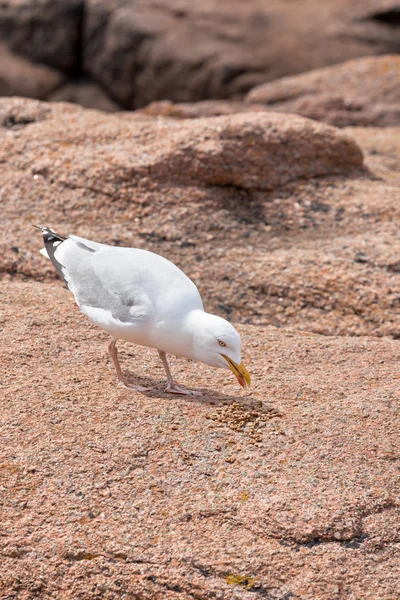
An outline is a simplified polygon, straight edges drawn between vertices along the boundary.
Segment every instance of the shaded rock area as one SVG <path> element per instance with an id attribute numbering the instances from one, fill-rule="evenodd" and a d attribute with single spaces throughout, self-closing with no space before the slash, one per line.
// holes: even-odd
<path id="1" fill-rule="evenodd" d="M 0 100 L 0 193 L 2 224 L 0 255 L 0 324 L 2 339 L 0 391 L 1 422 L 0 596 L 4 598 L 82 599 L 199 600 L 342 600 L 397 600 L 400 595 L 399 347 L 400 329 L 400 128 L 348 127 L 340 130 L 299 116 L 265 111 L 186 119 L 152 116 L 151 112 L 107 114 L 70 105 L 11 98 Z M 42 239 L 31 223 L 117 245 L 137 246 L 158 252 L 177 263 L 199 286 L 206 308 L 237 323 L 243 339 L 243 358 L 254 379 L 250 390 L 242 392 L 231 374 L 173 357 L 170 364 L 178 381 L 203 393 L 202 397 L 178 398 L 164 393 L 164 370 L 154 351 L 121 343 L 121 361 L 127 378 L 154 389 L 142 394 L 118 388 L 106 347 L 107 337 L 81 314 L 47 260 L 38 253 Z"/>
<path id="2" fill-rule="evenodd" d="M 120 108 L 99 86 L 89 79 L 85 78 L 81 78 L 74 81 L 72 80 L 61 86 L 49 95 L 47 100 L 53 102 L 66 102 L 78 104 L 87 108 L 93 108 L 108 112 L 116 112 Z"/>
<path id="3" fill-rule="evenodd" d="M 341 127 L 346 125 L 385 126 L 400 124 L 400 55 L 378 57 L 362 58 L 331 67 L 316 70 L 300 75 L 285 78 L 255 87 L 246 97 L 246 101 L 255 103 L 257 111 L 261 103 L 270 108 L 284 112 L 296 113 Z"/>
<path id="4" fill-rule="evenodd" d="M 13 0 L 3 0 L 0 5 L 0 36 L 10 50 L 40 64 L 57 70 L 75 86 L 96 85 L 101 98 L 98 105 L 95 95 L 90 96 L 92 108 L 102 108 L 105 93 L 112 102 L 111 106 L 132 109 L 144 106 L 152 101 L 169 99 L 175 102 L 192 102 L 212 98 L 240 98 L 256 85 L 281 77 L 335 64 L 351 58 L 399 52 L 398 22 L 399 6 L 394 0 L 359 0 L 348 2 L 306 0 L 301 2 L 278 0 L 266 2 L 262 0 L 220 2 L 216 0 L 194 3 L 189 0 Z M 63 88 L 57 99 L 71 100 L 71 89 Z M 72 97 L 78 101 L 89 96 L 83 92 Z M 50 99 L 44 88 L 37 97 Z"/>
<path id="5" fill-rule="evenodd" d="M 45 99 L 48 97 L 64 83 L 64 76 L 58 71 L 47 66 L 34 63 L 27 59 L 10 51 L 4 44 L 0 44 L 0 96 L 22 96 L 41 99 Z"/>
<path id="6" fill-rule="evenodd" d="M 57 70 L 71 73 L 80 71 L 82 38 L 81 40 L 81 32 L 84 4 L 83 0 L 66 0 L 62 2 L 55 0 L 6 0 L 0 4 L 0 26 L 1 38 L 9 47 L 13 51 L 21 54 L 38 63 L 43 63 Z"/>

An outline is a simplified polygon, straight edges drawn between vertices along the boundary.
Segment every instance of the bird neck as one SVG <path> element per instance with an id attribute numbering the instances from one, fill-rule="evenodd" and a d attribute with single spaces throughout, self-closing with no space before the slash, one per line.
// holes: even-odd
<path id="1" fill-rule="evenodd" d="M 159 321 L 153 330 L 151 340 L 147 345 L 177 356 L 182 356 L 194 359 L 196 358 L 196 340 L 203 329 L 202 324 L 204 321 L 204 311 L 196 309 L 172 322 Z"/>
<path id="2" fill-rule="evenodd" d="M 196 309 L 189 312 L 185 319 L 184 323 L 185 331 L 193 333 L 193 337 L 195 338 L 197 333 L 203 329 L 206 321 L 208 313 L 200 309 Z"/>
<path id="3" fill-rule="evenodd" d="M 210 315 L 201 309 L 194 309 L 186 317 L 184 323 L 184 329 L 188 337 L 190 337 L 191 353 L 188 358 L 199 359 L 198 355 L 204 333 L 207 327 L 207 323 Z"/>

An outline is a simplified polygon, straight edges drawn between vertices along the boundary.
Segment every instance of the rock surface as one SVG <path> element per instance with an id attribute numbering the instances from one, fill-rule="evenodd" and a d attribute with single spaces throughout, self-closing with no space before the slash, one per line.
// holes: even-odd
<path id="1" fill-rule="evenodd" d="M 83 600 L 101 598 L 259 600 L 342 600 L 397 600 L 400 594 L 399 401 L 400 274 L 399 257 L 400 128 L 348 128 L 342 131 L 295 116 L 265 113 L 236 115 L 179 121 L 140 114 L 107 115 L 64 104 L 51 105 L 31 100 L 3 99 L 0 104 L 0 194 L 3 234 L 0 252 L 0 323 L 3 346 L 0 360 L 1 460 L 0 549 L 1 554 L 0 597 Z M 121 359 L 126 375 L 155 388 L 143 395 L 119 389 L 105 348 L 107 337 L 81 314 L 39 250 L 42 241 L 32 222 L 110 243 L 144 247 L 171 258 L 198 284 L 207 308 L 237 323 L 244 342 L 244 359 L 253 377 L 252 389 L 242 393 L 231 375 L 180 359 L 172 359 L 172 370 L 180 382 L 203 392 L 202 398 L 177 398 L 163 393 L 163 369 L 154 352 L 121 343 Z M 271 139 L 280 164 L 272 179 L 265 174 L 265 163 L 273 159 Z M 302 163 L 300 152 L 311 152 L 307 171 Z M 312 163 L 324 165 L 323 171 L 312 171 Z M 320 163 L 313 158 L 312 149 L 318 150 Z"/>
<path id="2" fill-rule="evenodd" d="M 1 433 L 2 437 L 1 567 L 0 588 L 2 597 L 69 599 L 129 597 L 152 600 L 179 600 L 200 599 L 240 600 L 297 598 L 329 600 L 345 598 L 395 600 L 400 595 L 399 402 L 399 342 L 387 339 L 322 337 L 242 325 L 245 362 L 249 362 L 255 384 L 250 392 L 240 393 L 228 374 L 176 359 L 172 368 L 181 382 L 204 392 L 202 397 L 194 399 L 172 397 L 162 391 L 163 368 L 152 351 L 124 345 L 121 355 L 125 371 L 134 369 L 141 383 L 155 386 L 154 391 L 139 394 L 118 388 L 105 350 L 107 337 L 88 322 L 71 301 L 61 283 L 15 282 L 2 282 L 2 334 L 6 343 L 2 355 Z"/>
<path id="3" fill-rule="evenodd" d="M 55 182 L 68 179 L 74 186 L 97 185 L 100 168 L 103 181 L 102 191 L 117 196 L 124 195 L 145 178 L 152 178 L 155 184 L 170 184 L 231 185 L 246 190 L 266 190 L 296 180 L 347 172 L 362 167 L 362 153 L 355 142 L 335 129 L 300 117 L 270 113 L 250 114 L 238 114 L 178 123 L 169 120 L 148 122 L 110 117 L 98 112 L 85 113 L 78 107 L 28 103 L 18 100 L 0 102 L 0 118 L 6 127 L 11 122 L 3 144 L 2 156 L 17 165 L 20 161 L 21 147 L 25 147 L 24 162 L 30 153 L 39 165 L 31 167 L 37 171 L 46 170 L 46 177 Z M 13 129 L 20 121 L 35 120 L 35 110 L 41 117 L 27 129 Z M 72 161 L 80 153 L 79 165 Z M 58 142 L 63 138 L 68 141 L 67 145 Z M 74 168 L 67 173 L 69 166 Z"/>
<path id="4" fill-rule="evenodd" d="M 399 298 L 400 270 L 398 265 L 400 246 L 397 223 L 399 217 L 398 194 L 400 165 L 399 130 L 350 129 L 347 136 L 332 128 L 297 117 L 275 114 L 236 115 L 179 122 L 128 114 L 110 116 L 68 105 L 51 105 L 34 101 L 5 100 L 1 101 L 2 139 L 1 195 L 5 233 L 1 244 L 2 270 L 12 275 L 40 278 L 54 276 L 51 266 L 36 259 L 37 242 L 29 223 L 47 223 L 67 233 L 72 231 L 110 243 L 144 246 L 171 257 L 191 275 L 200 286 L 209 308 L 229 318 L 260 324 L 282 325 L 329 335 L 340 334 L 400 336 Z M 367 169 L 359 170 L 361 154 L 351 137 L 358 139 L 364 149 Z M 310 156 L 308 167 L 300 156 L 300 150 Z M 335 175 L 339 169 L 347 176 Z"/>
<path id="5" fill-rule="evenodd" d="M 398 32 L 399 10 L 394 0 L 359 0 L 348 2 L 305 0 L 298 2 L 253 0 L 249 1 L 235 0 L 224 2 L 208 0 L 199 4 L 188 0 L 3 0 L 0 5 L 0 36 L 10 49 L 34 61 L 59 70 L 65 77 L 88 77 L 122 108 L 130 109 L 146 105 L 151 101 L 168 99 L 178 102 L 196 101 L 212 98 L 240 98 L 254 86 L 280 77 L 334 64 L 355 57 L 399 52 Z"/>
<path id="6" fill-rule="evenodd" d="M 255 87 L 246 97 L 246 101 L 256 103 L 257 111 L 261 103 L 273 110 L 300 114 L 304 116 L 323 121 L 337 126 L 358 125 L 392 126 L 400 124 L 400 56 L 396 55 L 365 58 L 349 61 L 342 64 L 315 70 L 304 74 L 285 78 Z"/>

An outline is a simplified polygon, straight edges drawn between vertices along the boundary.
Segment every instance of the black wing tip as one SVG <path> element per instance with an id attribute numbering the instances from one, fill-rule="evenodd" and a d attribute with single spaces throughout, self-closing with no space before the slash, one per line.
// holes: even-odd
<path id="1" fill-rule="evenodd" d="M 30 224 L 34 227 L 42 232 L 43 237 L 45 241 L 64 241 L 68 238 L 59 234 L 58 234 L 48 226 L 41 226 L 33 224 Z"/>
<path id="2" fill-rule="evenodd" d="M 34 225 L 34 227 L 40 229 L 42 233 L 43 237 L 44 244 L 47 254 L 53 265 L 56 271 L 61 277 L 67 285 L 67 282 L 65 276 L 63 272 L 63 265 L 56 259 L 55 254 L 57 247 L 65 241 L 68 238 L 60 235 L 50 228 L 46 226 L 40 226 Z"/>
<path id="3" fill-rule="evenodd" d="M 46 235 L 50 233 L 57 236 L 56 232 L 49 227 L 45 226 L 40 226 L 32 223 L 31 225 L 42 232 L 43 235 Z"/>

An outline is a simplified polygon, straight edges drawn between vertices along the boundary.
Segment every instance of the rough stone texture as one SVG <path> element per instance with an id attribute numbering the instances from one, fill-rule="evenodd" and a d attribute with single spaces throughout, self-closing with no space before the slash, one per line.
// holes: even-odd
<path id="1" fill-rule="evenodd" d="M 291 598 L 310 600 L 397 600 L 400 594 L 399 343 L 400 331 L 400 230 L 400 128 L 350 128 L 342 132 L 295 116 L 260 114 L 182 121 L 127 114 L 107 115 L 64 104 L 53 105 L 20 99 L 1 100 L 0 193 L 3 232 L 0 252 L 1 410 L 0 596 L 4 598 L 183 600 L 287 600 Z M 121 343 L 121 357 L 125 373 L 156 389 L 143 395 L 119 389 L 105 347 L 107 337 L 81 314 L 46 259 L 39 254 L 40 236 L 30 223 L 46 223 L 64 233 L 71 232 L 110 243 L 144 247 L 173 259 L 199 286 L 207 308 L 238 323 L 244 344 L 244 359 L 253 377 L 253 387 L 244 394 L 230 374 L 175 358 L 171 368 L 179 381 L 204 392 L 202 398 L 177 398 L 163 393 L 163 370 L 155 352 Z M 277 173 L 293 168 L 296 149 L 312 147 L 324 132 L 333 148 L 352 136 L 363 151 L 367 169 L 351 168 L 361 157 L 354 142 L 346 173 L 332 175 L 328 162 L 324 176 L 287 180 L 285 175 L 272 190 L 264 189 L 264 162 L 252 158 L 255 151 L 269 160 L 268 132 L 277 141 L 291 140 Z M 216 185 L 212 169 L 197 167 L 220 143 L 229 144 L 226 163 L 235 168 L 230 185 Z M 193 164 L 183 162 L 188 173 L 180 175 L 175 160 L 185 143 L 192 149 Z M 244 188 L 252 168 L 260 187 Z M 214 163 L 226 173 L 219 153 Z M 150 164 L 158 168 L 144 175 Z"/>
<path id="2" fill-rule="evenodd" d="M 26 164 L 29 146 L 38 163 L 36 171 L 46 170 L 46 178 L 76 186 L 97 185 L 100 172 L 103 192 L 115 195 L 126 195 L 128 189 L 141 182 L 142 178 L 152 178 L 159 184 L 233 185 L 243 189 L 270 189 L 294 180 L 348 172 L 362 166 L 362 153 L 354 141 L 333 128 L 297 116 L 268 113 L 236 115 L 186 121 L 182 123 L 168 120 L 147 122 L 109 117 L 97 112 L 85 112 L 77 107 L 28 103 L 18 100 L 0 102 L 0 118 L 6 125 L 11 120 L 31 119 L 31 111 L 47 111 L 45 118 L 23 130 L 18 129 L 14 135 L 11 127 L 3 143 L 3 155 L 16 165 L 21 165 L 21 149 L 26 149 L 22 161 Z M 74 160 L 79 152 L 79 164 Z M 63 138 L 68 144 L 58 143 Z"/>
<path id="3" fill-rule="evenodd" d="M 389 56 L 361 58 L 330 67 L 319 69 L 300 75 L 285 78 L 255 87 L 246 97 L 246 101 L 256 103 L 257 111 L 261 103 L 273 110 L 294 113 L 329 123 L 336 126 L 359 125 L 391 126 L 400 124 L 400 56 L 388 55 Z"/>
<path id="4" fill-rule="evenodd" d="M 211 98 L 240 98 L 255 85 L 284 76 L 338 63 L 351 58 L 399 51 L 398 25 L 399 21 L 399 4 L 393 0 L 355 0 L 348 2 L 305 0 L 298 2 L 279 0 L 231 0 L 227 1 L 207 0 L 200 3 L 184 0 L 3 0 L 0 4 L 0 35 L 13 51 L 23 54 L 27 58 L 60 70 L 69 77 L 90 76 L 115 102 L 127 109 L 143 106 L 154 100 L 170 99 L 176 102 L 196 101 Z"/>
<path id="5" fill-rule="evenodd" d="M 50 105 L 34 101 L 2 100 L 1 202 L 4 233 L 1 245 L 1 268 L 7 275 L 39 278 L 55 277 L 50 264 L 37 259 L 37 240 L 29 223 L 48 223 L 55 228 L 109 242 L 150 248 L 173 259 L 198 282 L 210 309 L 236 321 L 289 327 L 331 335 L 387 335 L 400 338 L 399 293 L 400 282 L 398 221 L 399 207 L 400 139 L 398 129 L 351 129 L 346 132 L 357 139 L 364 150 L 368 170 L 349 170 L 346 177 L 326 173 L 325 177 L 295 180 L 283 185 L 294 162 L 295 137 L 287 148 L 290 162 L 282 160 L 274 175 L 278 188 L 265 190 L 264 161 L 247 162 L 243 146 L 250 141 L 239 128 L 230 154 L 226 153 L 227 166 L 220 172 L 231 175 L 230 185 L 221 177 L 223 185 L 215 185 L 215 166 L 210 158 L 208 172 L 204 160 L 210 154 L 217 165 L 217 130 L 221 123 L 238 126 L 247 115 L 180 122 L 128 114 L 109 116 L 69 105 Z M 312 146 L 312 131 L 327 131 L 331 140 L 346 139 L 330 128 L 295 117 L 272 115 L 277 127 L 273 137 L 283 139 L 287 124 L 304 123 Z M 258 180 L 261 189 L 246 188 L 250 173 L 259 164 Z M 255 139 L 262 156 L 269 161 L 270 151 L 259 132 Z M 183 146 L 192 148 L 193 163 L 178 160 Z M 253 124 L 270 115 L 250 115 Z M 211 135 L 211 142 L 198 142 L 203 134 Z"/>
<path id="6" fill-rule="evenodd" d="M 199 145 L 195 135 L 220 119 L 179 122 L 147 118 L 140 122 L 132 115 L 108 116 L 67 105 L 49 105 L 31 101 L 7 100 L 2 102 L 3 148 L 1 177 L 4 233 L 2 246 L 3 270 L 31 277 L 53 276 L 51 266 L 37 261 L 35 240 L 30 231 L 29 222 L 49 222 L 52 226 L 111 242 L 150 247 L 174 259 L 197 279 L 212 309 L 236 320 L 245 319 L 260 324 L 285 325 L 326 334 L 387 335 L 399 338 L 399 240 L 397 231 L 400 155 L 398 130 L 348 130 L 360 140 L 365 150 L 370 171 L 350 172 L 347 178 L 329 176 L 322 179 L 298 180 L 270 191 L 211 184 L 213 172 L 198 168 L 196 155 L 192 167 L 185 162 L 188 172 L 181 176 L 174 158 L 178 155 L 174 140 L 190 139 L 192 149 Z M 247 182 L 249 166 L 237 160 L 243 150 L 228 156 L 237 169 L 232 175 L 232 183 Z M 169 161 L 159 162 L 161 146 L 168 151 Z M 285 174 L 290 162 L 280 164 L 280 172 Z M 274 115 L 283 125 L 288 122 L 284 116 Z M 189 169 L 198 174 L 198 180 L 191 177 Z M 173 182 L 183 176 L 186 184 Z M 158 170 L 146 171 L 151 163 Z"/>
<path id="7" fill-rule="evenodd" d="M 61 73 L 44 65 L 35 64 L 28 60 L 9 51 L 5 44 L 0 44 L 0 96 L 22 96 L 43 99 L 47 98 L 51 93 L 62 85 L 64 78 Z"/>
<path id="8" fill-rule="evenodd" d="M 199 399 L 176 398 L 161 392 L 162 368 L 153 351 L 123 345 L 122 358 L 125 371 L 135 370 L 143 384 L 157 386 L 143 395 L 118 389 L 105 348 L 106 336 L 88 322 L 71 301 L 61 282 L 2 282 L 2 335 L 6 342 L 1 357 L 1 422 L 2 450 L 1 555 L 0 592 L 3 598 L 46 599 L 136 598 L 142 600 L 205 600 L 322 599 L 397 600 L 400 594 L 399 351 L 399 342 L 387 339 L 326 337 L 241 325 L 246 359 L 253 374 L 254 386 L 248 393 L 239 392 L 232 377 L 222 372 L 177 359 L 172 364 L 179 381 L 204 392 Z"/>

